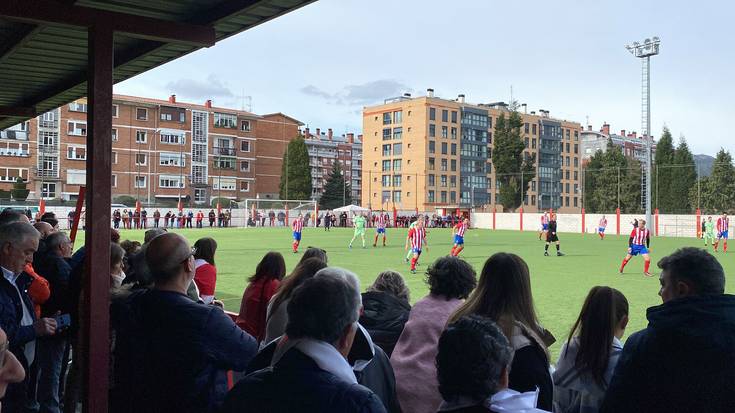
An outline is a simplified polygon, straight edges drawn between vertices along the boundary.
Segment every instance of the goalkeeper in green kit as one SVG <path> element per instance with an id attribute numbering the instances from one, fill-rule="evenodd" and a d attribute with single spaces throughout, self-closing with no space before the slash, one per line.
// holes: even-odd
<path id="1" fill-rule="evenodd" d="M 350 250 L 354 241 L 360 235 L 362 242 L 362 248 L 366 248 L 365 243 L 366 219 L 362 214 L 354 216 L 353 220 L 354 230 L 354 234 L 352 239 L 349 244 Z"/>
<path id="2" fill-rule="evenodd" d="M 712 220 L 712 218 L 710 215 L 707 220 L 704 224 L 704 230 L 703 237 L 706 248 L 708 244 L 714 246 L 716 240 L 715 235 L 715 224 Z"/>

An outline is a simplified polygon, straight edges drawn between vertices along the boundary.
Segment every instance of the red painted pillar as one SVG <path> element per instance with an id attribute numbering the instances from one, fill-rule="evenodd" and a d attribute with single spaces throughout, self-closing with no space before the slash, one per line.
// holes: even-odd
<path id="1" fill-rule="evenodd" d="M 519 208 L 520 226 L 520 231 L 523 231 L 523 208 L 521 207 Z"/>
<path id="2" fill-rule="evenodd" d="M 70 233 L 70 239 L 74 244 L 82 214 L 82 209 L 84 202 L 86 187 L 84 186 L 80 186 L 79 193 L 75 209 L 74 221 Z"/>
<path id="3" fill-rule="evenodd" d="M 655 210 L 655 236 L 658 236 L 659 234 L 659 211 L 657 207 Z"/>
<path id="4" fill-rule="evenodd" d="M 620 208 L 617 208 L 616 211 L 616 231 L 617 235 L 620 235 Z"/>
<path id="5" fill-rule="evenodd" d="M 701 238 L 702 234 L 701 233 L 701 211 L 698 207 L 696 210 L 696 233 L 698 238 Z"/>
<path id="6" fill-rule="evenodd" d="M 41 215 L 43 215 L 45 212 L 45 200 L 43 197 L 43 195 L 41 195 L 41 197 L 39 201 L 39 210 Z"/>
<path id="7" fill-rule="evenodd" d="M 581 210 L 581 215 L 582 229 L 581 227 L 582 234 L 585 234 L 585 210 L 583 207 Z"/>
<path id="8" fill-rule="evenodd" d="M 397 214 L 397 210 L 394 205 L 393 210 L 393 221 L 396 222 Z"/>
<path id="9" fill-rule="evenodd" d="M 492 217 L 492 229 L 495 230 L 496 228 L 496 212 L 495 208 L 493 208 Z"/>

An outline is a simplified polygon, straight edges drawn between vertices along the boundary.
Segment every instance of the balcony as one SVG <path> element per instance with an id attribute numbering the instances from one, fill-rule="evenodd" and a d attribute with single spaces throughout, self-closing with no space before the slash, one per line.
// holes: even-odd
<path id="1" fill-rule="evenodd" d="M 232 157 L 236 156 L 236 152 L 235 148 L 229 147 L 214 147 L 213 149 L 213 153 L 214 155 L 223 156 L 232 156 Z"/>
<path id="2" fill-rule="evenodd" d="M 4 131 L 0 131 L 0 139 L 17 140 L 28 141 L 28 131 L 10 130 L 6 130 Z"/>
<path id="3" fill-rule="evenodd" d="M 28 157 L 30 156 L 30 152 L 28 150 L 22 149 L 4 148 L 0 148 L 0 156 L 24 157 Z"/>

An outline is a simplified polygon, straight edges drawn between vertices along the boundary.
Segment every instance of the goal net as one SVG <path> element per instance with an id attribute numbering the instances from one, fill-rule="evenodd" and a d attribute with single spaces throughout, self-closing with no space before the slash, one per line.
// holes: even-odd
<path id="1" fill-rule="evenodd" d="M 301 213 L 304 218 L 304 226 L 316 227 L 317 202 L 313 200 L 275 200 L 253 199 L 247 199 L 238 203 L 238 206 L 242 208 L 246 211 L 246 227 L 286 227 L 290 226 L 294 219 Z"/>

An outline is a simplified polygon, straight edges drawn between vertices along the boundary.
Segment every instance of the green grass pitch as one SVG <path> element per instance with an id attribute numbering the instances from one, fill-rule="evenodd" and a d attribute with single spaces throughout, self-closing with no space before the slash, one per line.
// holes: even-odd
<path id="1" fill-rule="evenodd" d="M 622 291 L 630 302 L 630 322 L 625 336 L 646 326 L 645 308 L 662 303 L 658 295 L 660 270 L 655 265 L 660 258 L 683 246 L 702 246 L 702 241 L 691 238 L 653 238 L 652 243 L 652 277 L 643 277 L 643 259 L 635 256 L 627 266 L 623 275 L 618 274 L 618 268 L 627 248 L 627 236 L 608 235 L 602 242 L 596 234 L 560 234 L 561 250 L 567 255 L 556 258 L 553 244 L 550 248 L 550 257 L 543 256 L 543 242 L 538 240 L 538 232 L 468 230 L 465 237 L 465 249 L 460 256 L 470 262 L 479 274 L 486 259 L 495 252 L 513 252 L 522 257 L 529 265 L 536 308 L 542 324 L 556 336 L 558 342 L 551 348 L 555 359 L 561 344 L 577 316 L 589 288 L 598 285 L 612 286 Z M 411 274 L 405 260 L 404 244 L 407 230 L 388 228 L 388 247 L 372 247 L 374 229 L 367 229 L 367 249 L 362 249 L 358 238 L 350 251 L 347 247 L 353 233 L 351 229 L 333 228 L 329 233 L 320 228 L 308 228 L 304 230 L 300 251 L 311 245 L 327 249 L 330 265 L 344 267 L 353 271 L 361 278 L 363 288 L 367 287 L 381 270 L 393 269 L 402 273 L 411 290 L 411 302 L 417 301 L 427 293 L 423 274 L 430 263 L 439 257 L 448 254 L 452 244 L 450 229 L 429 229 L 428 239 L 429 249 L 422 254 L 417 274 Z M 218 241 L 216 260 L 218 271 L 216 296 L 224 301 L 227 310 L 237 312 L 247 279 L 253 272 L 261 257 L 268 251 L 279 251 L 285 256 L 288 274 L 302 255 L 291 253 L 291 231 L 287 228 L 176 229 L 193 244 L 200 237 L 211 236 Z M 731 275 L 735 266 L 735 251 L 724 255 L 721 251 L 717 256 L 725 269 L 726 275 Z M 122 230 L 121 239 L 142 240 L 143 231 Z M 728 282 L 727 292 L 733 292 L 732 282 Z"/>

